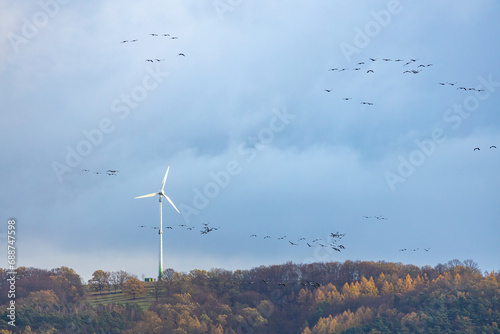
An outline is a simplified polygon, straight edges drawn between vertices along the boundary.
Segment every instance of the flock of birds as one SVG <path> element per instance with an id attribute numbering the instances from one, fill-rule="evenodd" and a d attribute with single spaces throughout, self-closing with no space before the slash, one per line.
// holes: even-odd
<path id="1" fill-rule="evenodd" d="M 384 220 L 388 220 L 388 218 L 386 218 L 381 215 L 379 216 L 363 216 L 363 218 L 370 219 Z"/>
<path id="2" fill-rule="evenodd" d="M 214 227 L 210 226 L 210 223 L 203 223 L 202 229 L 200 230 L 200 234 L 204 235 L 209 233 L 217 230 L 221 227 Z M 193 226 L 188 226 L 185 224 L 180 224 L 177 226 L 183 228 L 186 230 L 192 231 L 197 227 Z M 137 227 L 142 228 L 151 228 L 159 231 L 159 227 L 157 226 L 140 225 Z M 175 228 L 172 226 L 166 226 L 161 230 L 171 230 Z"/>
<path id="3" fill-rule="evenodd" d="M 490 149 L 494 149 L 498 148 L 494 145 L 493 145 L 488 148 Z M 472 151 L 480 151 L 480 149 L 481 148 L 477 147 Z"/>
<path id="4" fill-rule="evenodd" d="M 457 90 L 470 91 L 475 91 L 482 92 L 485 90 L 483 89 L 478 89 L 471 87 L 468 88 L 464 86 L 460 86 L 456 88 Z M 448 85 L 449 86 L 455 86 L 458 82 L 453 83 L 447 82 L 439 82 L 438 84 L 442 86 Z"/>
<path id="5" fill-rule="evenodd" d="M 425 68 L 433 66 L 433 64 L 417 64 L 418 59 L 408 59 L 410 60 L 400 59 L 382 58 L 381 61 L 386 62 L 403 63 L 402 67 L 406 69 L 401 72 L 403 73 L 418 74 Z M 378 61 L 378 58 L 368 58 L 368 60 L 356 63 L 356 67 L 352 68 L 330 68 L 328 71 L 340 73 L 346 71 L 361 71 L 367 74 L 374 74 L 375 70 L 366 64 L 373 64 Z M 373 106 L 375 104 L 373 102 L 361 101 L 360 104 L 369 106 Z M 352 97 L 342 97 L 342 100 L 347 101 L 352 100 Z M 331 89 L 325 89 L 326 93 L 331 93 L 335 90 Z M 407 65 L 411 65 L 415 66 L 413 69 L 411 66 L 407 69 Z"/>
<path id="6" fill-rule="evenodd" d="M 299 238 L 297 241 L 287 240 L 291 246 L 297 246 L 301 244 L 301 243 L 306 245 L 309 247 L 319 246 L 322 247 L 328 247 L 340 253 L 342 249 L 346 247 L 338 242 L 346 235 L 338 232 L 335 233 L 330 233 L 329 238 L 330 240 L 326 241 L 321 238 L 317 238 L 311 241 L 309 241 L 304 237 Z M 262 239 L 270 239 L 283 240 L 287 238 L 287 236 L 281 236 L 273 239 L 270 235 L 265 235 Z M 258 234 L 252 234 L 249 238 L 258 238 Z"/>
<path id="7" fill-rule="evenodd" d="M 87 173 L 89 173 L 99 175 L 117 176 L 118 170 L 114 170 L 98 171 L 93 171 L 86 169 L 82 169 L 82 172 Z"/>
<path id="8" fill-rule="evenodd" d="M 403 249 L 399 249 L 399 252 L 409 251 L 413 251 L 414 252 L 419 250 L 419 248 L 410 249 L 402 248 Z M 430 250 L 430 246 L 429 248 L 423 248 L 424 251 L 428 252 Z"/>
<path id="9" fill-rule="evenodd" d="M 170 34 L 166 33 L 161 34 L 155 33 L 150 33 L 149 36 L 156 37 L 162 37 L 167 38 L 171 40 L 175 40 L 179 38 L 176 36 L 171 36 Z M 147 62 L 153 63 L 156 62 L 161 62 L 165 60 L 166 59 L 153 58 L 149 58 L 144 61 Z M 126 43 L 134 43 L 140 40 L 137 39 L 133 39 L 131 40 L 123 40 L 119 43 L 121 44 Z M 176 56 L 180 56 L 184 57 L 186 56 L 185 54 L 181 52 Z"/>
<path id="10" fill-rule="evenodd" d="M 256 282 L 263 284 L 267 286 L 274 285 L 285 287 L 288 285 L 293 284 L 298 284 L 304 287 L 312 287 L 317 288 L 322 286 L 324 285 L 318 282 L 314 282 L 307 280 L 305 280 L 301 282 L 272 282 L 271 280 L 267 279 L 260 279 L 262 280 Z M 229 284 L 234 285 L 241 283 L 238 281 L 232 280 L 234 281 L 229 282 Z M 257 283 L 254 281 L 246 281 L 246 284 L 251 285 L 253 285 Z"/>

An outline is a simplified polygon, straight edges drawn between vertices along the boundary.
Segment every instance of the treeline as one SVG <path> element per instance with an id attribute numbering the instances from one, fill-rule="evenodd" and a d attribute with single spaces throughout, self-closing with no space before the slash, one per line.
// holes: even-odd
<path id="1" fill-rule="evenodd" d="M 84 288 L 80 278 L 72 269 L 64 267 L 48 271 L 32 268 L 22 268 L 16 284 L 20 287 L 18 321 L 15 330 L 8 326 L 5 315 L 0 323 L 0 329 L 21 333 L 75 333 L 304 333 L 500 333 L 500 273 L 482 273 L 475 262 L 454 260 L 445 264 L 421 267 L 397 263 L 358 261 L 263 266 L 249 270 L 230 271 L 221 269 L 199 270 L 181 273 L 168 268 L 164 273 L 164 281 L 153 283 L 155 301 L 146 312 L 136 306 L 111 304 L 92 307 L 82 302 Z M 125 290 L 127 282 L 139 289 L 144 283 L 123 272 L 111 273 L 98 269 L 88 283 L 96 292 Z M 0 302 L 6 310 L 6 296 L 3 276 L 6 271 L 1 271 L 2 277 Z M 137 295 L 130 294 L 131 301 Z"/>

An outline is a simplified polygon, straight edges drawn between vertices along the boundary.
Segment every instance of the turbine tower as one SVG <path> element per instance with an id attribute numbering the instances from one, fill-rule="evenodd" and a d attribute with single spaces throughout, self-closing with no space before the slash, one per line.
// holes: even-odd
<path id="1" fill-rule="evenodd" d="M 158 195 L 159 197 L 159 248 L 160 246 L 159 253 L 159 271 L 158 280 L 162 280 L 163 276 L 163 243 L 162 236 L 163 232 L 162 223 L 162 198 L 164 197 L 173 207 L 180 215 L 179 211 L 169 197 L 164 194 L 164 188 L 170 166 L 168 166 L 167 170 L 163 179 L 161 190 L 157 193 L 153 193 L 137 197 L 135 199 L 141 198 L 152 197 Z"/>

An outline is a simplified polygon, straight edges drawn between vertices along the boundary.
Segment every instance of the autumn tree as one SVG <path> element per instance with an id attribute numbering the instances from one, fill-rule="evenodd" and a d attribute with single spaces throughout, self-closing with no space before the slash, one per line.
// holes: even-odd
<path id="1" fill-rule="evenodd" d="M 139 280 L 135 278 L 129 278 L 124 284 L 123 291 L 126 295 L 131 296 L 133 296 L 133 300 L 134 299 L 138 296 L 142 295 L 146 293 L 146 291 L 144 283 Z"/>
<path id="2" fill-rule="evenodd" d="M 93 274 L 92 278 L 88 280 L 88 284 L 102 295 L 102 291 L 104 288 L 109 286 L 109 276 L 110 276 L 109 272 L 106 272 L 102 270 L 96 270 Z"/>

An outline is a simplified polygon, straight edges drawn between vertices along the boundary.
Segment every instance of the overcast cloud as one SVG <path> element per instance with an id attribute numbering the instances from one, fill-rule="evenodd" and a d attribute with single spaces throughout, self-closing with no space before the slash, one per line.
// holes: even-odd
<path id="1" fill-rule="evenodd" d="M 358 260 L 389 261 L 433 266 L 454 259 L 474 259 L 482 270 L 499 270 L 500 199 L 500 138 L 499 3 L 494 1 L 373 1 L 365 2 L 327 1 L 149 1 L 137 2 L 112 0 L 79 2 L 66 0 L 16 1 L 0 0 L 0 156 L 0 214 L 4 224 L 0 242 L 6 242 L 6 220 L 17 219 L 18 266 L 49 268 L 69 265 L 87 280 L 94 270 L 125 270 L 140 276 L 156 276 L 158 259 L 158 206 L 157 198 L 133 199 L 160 189 L 165 170 L 171 166 L 164 191 L 181 211 L 180 215 L 165 201 L 163 207 L 164 233 L 164 267 L 184 271 L 215 268 L 244 269 L 289 261 L 297 262 Z M 310 242 L 338 231 L 345 234 L 341 254 Z M 219 229 L 202 236 L 200 231 L 206 223 Z M 117 169 L 116 176 L 96 173 Z M 6 255 L 0 265 L 7 267 Z"/>

